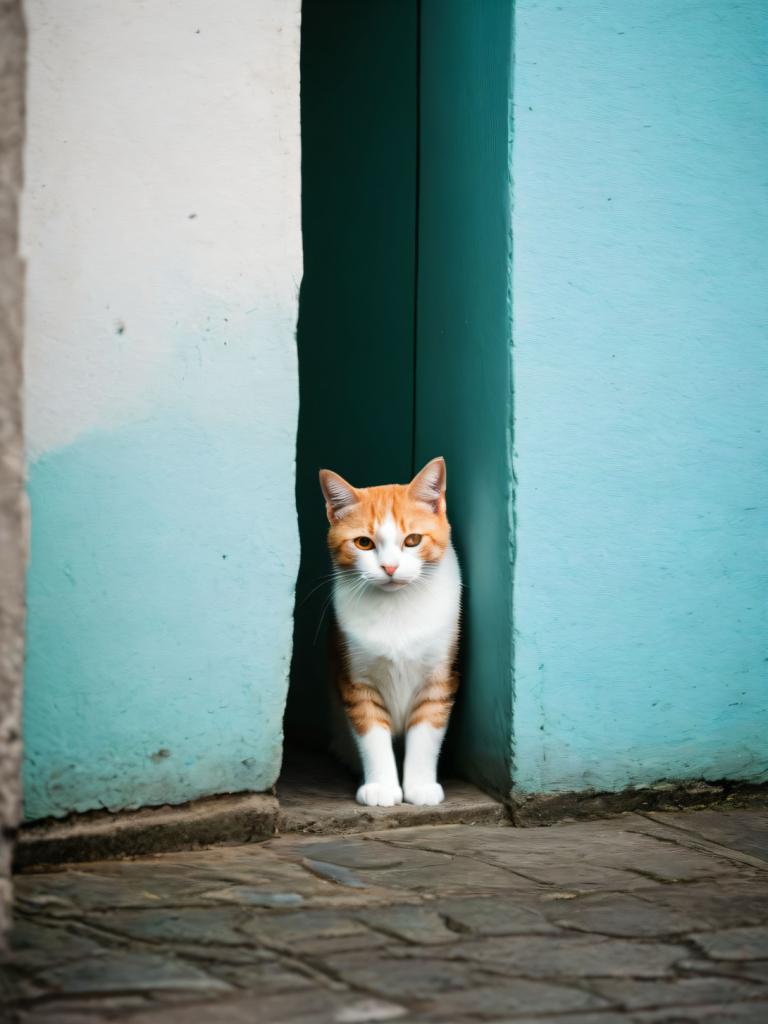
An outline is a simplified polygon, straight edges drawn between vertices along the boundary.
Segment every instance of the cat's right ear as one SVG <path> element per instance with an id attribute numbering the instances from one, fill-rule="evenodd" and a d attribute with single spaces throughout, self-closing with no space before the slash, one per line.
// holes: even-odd
<path id="1" fill-rule="evenodd" d="M 326 510 L 329 523 L 333 524 L 342 518 L 353 505 L 357 504 L 359 500 L 355 488 L 339 475 L 327 469 L 322 469 L 319 474 L 320 484 L 326 503 Z"/>

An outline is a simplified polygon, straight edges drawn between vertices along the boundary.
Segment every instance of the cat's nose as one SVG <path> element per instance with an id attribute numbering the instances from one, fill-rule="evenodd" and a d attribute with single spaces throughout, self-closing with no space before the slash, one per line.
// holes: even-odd
<path id="1" fill-rule="evenodd" d="M 397 565 L 382 565 L 382 567 L 389 577 L 393 576 L 397 568 Z"/>

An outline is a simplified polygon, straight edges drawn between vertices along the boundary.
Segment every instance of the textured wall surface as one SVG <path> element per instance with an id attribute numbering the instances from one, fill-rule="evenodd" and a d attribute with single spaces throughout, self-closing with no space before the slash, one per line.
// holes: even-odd
<path id="1" fill-rule="evenodd" d="M 279 769 L 298 544 L 294 499 L 295 431 L 298 405 L 295 330 L 300 279 L 299 0 L 176 0 L 157 6 L 130 0 L 30 0 L 29 128 L 23 238 L 28 264 L 27 392 L 29 484 L 33 519 L 29 601 L 25 779 L 27 817 L 182 801 L 207 793 L 267 788 Z"/>
<path id="2" fill-rule="evenodd" d="M 768 768 L 768 678 L 766 674 L 766 515 L 768 492 L 765 428 L 768 403 L 768 258 L 766 16 L 763 2 L 723 2 L 517 0 L 516 13 L 514 180 L 514 340 L 517 554 L 515 605 L 516 638 L 515 783 L 521 792 L 620 787 L 666 778 L 765 779 Z"/>
<path id="3" fill-rule="evenodd" d="M 25 32 L 19 0 L 0 0 L 0 948 L 4 944 L 11 898 L 10 865 L 13 837 L 21 811 L 20 775 L 21 733 L 20 725 L 24 626 L 24 586 L 26 543 L 21 398 L 23 268 L 18 255 L 18 209 L 21 184 L 24 111 Z"/>

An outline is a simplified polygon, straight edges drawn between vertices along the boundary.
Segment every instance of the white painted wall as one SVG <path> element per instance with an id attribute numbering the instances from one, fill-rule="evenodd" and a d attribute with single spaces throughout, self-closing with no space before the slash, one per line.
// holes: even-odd
<path id="1" fill-rule="evenodd" d="M 26 0 L 30 45 L 23 243 L 28 265 L 26 376 L 28 447 L 33 458 L 95 427 L 111 427 L 151 413 L 158 401 L 165 401 L 171 366 L 177 361 L 180 335 L 206 333 L 208 316 L 221 312 L 251 337 L 259 335 L 261 358 L 278 359 L 293 373 L 296 299 L 301 276 L 299 74 L 300 0 Z M 227 401 L 188 378 L 179 399 L 204 403 L 213 415 L 227 415 Z M 268 404 L 283 399 L 267 379 L 255 398 Z"/>
<path id="2" fill-rule="evenodd" d="M 29 475 L 33 525 L 25 720 L 27 815 L 33 817 L 104 806 L 112 808 L 181 801 L 207 793 L 268 788 L 278 775 L 298 548 L 293 486 L 298 390 L 295 333 L 301 272 L 299 66 L 300 0 L 26 0 L 30 34 L 23 243 L 27 264 L 26 402 Z"/>

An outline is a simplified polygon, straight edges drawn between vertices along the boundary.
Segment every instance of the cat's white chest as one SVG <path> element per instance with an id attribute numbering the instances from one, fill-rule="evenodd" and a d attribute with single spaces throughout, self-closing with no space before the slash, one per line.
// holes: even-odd
<path id="1" fill-rule="evenodd" d="M 461 580 L 456 554 L 451 547 L 434 572 L 423 580 L 395 593 L 386 593 L 372 588 L 361 595 L 352 588 L 337 587 L 334 594 L 334 605 L 338 623 L 345 641 L 351 678 L 374 686 L 381 694 L 390 713 L 394 731 L 399 733 L 404 729 L 413 699 L 433 671 L 445 665 L 452 653 L 456 637 L 460 605 Z"/>

